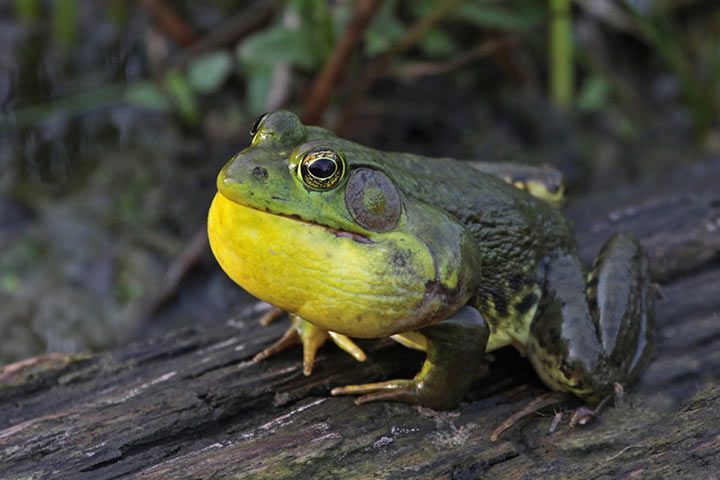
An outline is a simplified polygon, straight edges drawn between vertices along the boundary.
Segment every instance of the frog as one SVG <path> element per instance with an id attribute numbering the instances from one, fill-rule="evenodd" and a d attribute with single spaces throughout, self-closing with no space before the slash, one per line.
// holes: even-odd
<path id="1" fill-rule="evenodd" d="M 439 410 L 456 409 L 472 386 L 488 353 L 504 347 L 513 347 L 526 357 L 542 382 L 552 391 L 571 395 L 588 404 L 599 403 L 636 380 L 653 352 L 654 297 L 647 255 L 635 236 L 620 232 L 607 240 L 588 270 L 581 261 L 572 223 L 558 207 L 563 192 L 557 175 L 538 168 L 376 150 L 337 136 L 323 127 L 306 125 L 292 112 L 281 110 L 259 116 L 251 128 L 251 145 L 233 156 L 217 176 L 217 190 L 208 213 L 208 235 L 212 252 L 225 273 L 247 292 L 275 307 L 264 317 L 264 324 L 287 311 L 292 325 L 279 340 L 255 356 L 258 362 L 300 342 L 303 347 L 304 373 L 310 375 L 317 349 L 329 339 L 361 362 L 367 357 L 353 339 L 393 338 L 404 346 L 425 352 L 425 361 L 415 377 L 334 387 L 330 395 L 353 395 L 357 404 L 379 401 L 397 401 Z"/>

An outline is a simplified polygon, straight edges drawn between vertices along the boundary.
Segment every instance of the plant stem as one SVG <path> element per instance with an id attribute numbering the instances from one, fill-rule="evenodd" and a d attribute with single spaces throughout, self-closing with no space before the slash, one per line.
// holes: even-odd
<path id="1" fill-rule="evenodd" d="M 303 121 L 307 124 L 320 123 L 330 98 L 334 86 L 347 68 L 352 54 L 361 40 L 367 27 L 381 3 L 381 0 L 359 0 L 356 5 L 354 16 L 344 35 L 335 47 L 333 52 L 327 60 L 321 72 L 316 78 L 304 105 L 303 112 Z"/>
<path id="2" fill-rule="evenodd" d="M 562 108 L 568 108 L 572 105 L 574 76 L 572 27 L 571 20 L 571 0 L 550 0 L 551 17 L 549 45 L 550 59 L 550 83 L 551 97 L 555 104 Z"/>
<path id="3" fill-rule="evenodd" d="M 23 21 L 29 23 L 38 20 L 41 14 L 41 6 L 39 0 L 14 0 L 14 7 L 15 15 Z"/>
<path id="4" fill-rule="evenodd" d="M 73 46 L 76 37 L 77 29 L 77 6 L 75 0 L 63 0 L 61 1 L 52 2 L 53 10 L 52 12 L 55 41 L 59 43 L 62 47 L 67 49 Z"/>

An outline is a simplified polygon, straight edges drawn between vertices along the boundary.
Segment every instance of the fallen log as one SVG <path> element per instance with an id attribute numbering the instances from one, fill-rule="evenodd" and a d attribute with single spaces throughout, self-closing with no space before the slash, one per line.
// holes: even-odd
<path id="1" fill-rule="evenodd" d="M 572 428 L 567 426 L 568 414 L 551 434 L 552 413 L 527 417 L 492 443 L 488 437 L 497 425 L 546 390 L 523 358 L 513 351 L 497 351 L 489 359 L 486 371 L 457 410 L 442 412 L 392 402 L 356 406 L 351 398 L 332 398 L 328 392 L 332 386 L 410 376 L 416 372 L 423 356 L 388 341 L 360 341 L 370 358 L 362 365 L 331 346 L 323 348 L 311 377 L 303 376 L 299 350 L 291 350 L 258 365 L 250 359 L 284 331 L 282 321 L 265 329 L 249 316 L 230 319 L 226 324 L 207 330 L 189 328 L 98 355 L 47 355 L 0 368 L 0 478 L 108 479 L 128 476 L 145 479 L 212 478 L 587 478 L 717 478 L 720 474 L 720 191 L 720 158 L 691 166 L 671 176 L 579 200 L 567 210 L 576 223 L 584 260 L 590 261 L 606 238 L 616 231 L 634 231 L 649 251 L 663 298 L 657 302 L 657 354 L 638 384 L 629 389 L 625 406 L 607 409 L 593 425 Z"/>

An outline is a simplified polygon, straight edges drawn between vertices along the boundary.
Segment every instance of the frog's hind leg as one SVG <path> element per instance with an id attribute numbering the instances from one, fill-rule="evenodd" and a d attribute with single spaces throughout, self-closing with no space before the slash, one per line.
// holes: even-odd
<path id="1" fill-rule="evenodd" d="M 545 274 L 545 291 L 536 318 L 531 326 L 528 342 L 528 356 L 542 380 L 553 389 L 572 393 L 589 402 L 596 403 L 620 391 L 619 386 L 633 382 L 650 355 L 654 297 L 647 270 L 647 260 L 637 240 L 631 236 L 619 234 L 611 238 L 603 247 L 596 260 L 586 283 L 580 263 L 574 254 L 556 254 L 547 264 Z"/>
<path id="2" fill-rule="evenodd" d="M 332 389 L 332 395 L 364 394 L 355 401 L 359 404 L 374 401 L 398 401 L 415 404 L 437 409 L 450 409 L 458 405 L 474 380 L 481 364 L 490 333 L 490 329 L 480 313 L 474 308 L 465 306 L 450 318 L 430 327 L 421 330 L 427 353 L 427 357 L 420 372 L 412 379 L 403 379 L 360 385 L 351 385 Z M 409 340 L 404 335 L 401 340 Z"/>

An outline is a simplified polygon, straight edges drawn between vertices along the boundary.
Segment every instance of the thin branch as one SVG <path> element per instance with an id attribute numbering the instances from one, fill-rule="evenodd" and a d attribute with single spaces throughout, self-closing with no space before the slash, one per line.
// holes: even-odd
<path id="1" fill-rule="evenodd" d="M 337 44 L 334 50 L 326 62 L 321 72 L 316 78 L 311 89 L 303 108 L 303 122 L 312 124 L 320 122 L 328 104 L 333 88 L 348 67 L 350 57 L 355 49 L 362 39 L 365 30 L 382 2 L 382 0 L 358 0 L 354 15 L 343 37 Z"/>
<path id="2" fill-rule="evenodd" d="M 279 1 L 275 0 L 269 1 L 246 8 L 221 23 L 210 31 L 191 46 L 184 54 L 181 63 L 185 63 L 193 57 L 211 50 L 229 45 L 233 45 L 245 36 L 252 32 L 261 28 L 270 21 L 277 10 Z"/>
<path id="3" fill-rule="evenodd" d="M 490 437 L 490 442 L 495 442 L 502 433 L 511 427 L 521 419 L 534 413 L 543 408 L 566 401 L 567 399 L 571 398 L 568 394 L 561 392 L 548 392 L 537 397 L 522 409 L 516 412 L 501 423 L 492 433 Z"/>
<path id="4" fill-rule="evenodd" d="M 159 28 L 181 46 L 188 47 L 192 45 L 198 40 L 198 36 L 194 30 L 176 11 L 166 0 L 140 0 L 140 2 L 148 11 L 155 20 Z"/>
<path id="5" fill-rule="evenodd" d="M 180 253 L 170 264 L 166 271 L 165 275 L 157 289 L 148 294 L 145 298 L 139 300 L 130 316 L 130 325 L 137 326 L 159 311 L 177 293 L 182 281 L 193 267 L 198 264 L 209 245 L 206 228 L 204 227 L 198 230 L 188 242 Z"/>
<path id="6" fill-rule="evenodd" d="M 507 37 L 490 40 L 482 43 L 472 49 L 447 60 L 436 62 L 412 62 L 392 68 L 384 74 L 386 75 L 403 78 L 414 78 L 446 74 L 458 70 L 475 61 L 485 57 L 491 56 L 503 50 L 515 47 L 519 44 L 519 40 L 514 37 Z"/>
<path id="7" fill-rule="evenodd" d="M 444 0 L 429 14 L 419 19 L 410 29 L 405 36 L 394 44 L 382 55 L 370 63 L 354 86 L 337 123 L 335 130 L 341 135 L 353 116 L 360 102 L 374 82 L 387 68 L 392 58 L 410 49 L 432 28 L 446 17 L 465 0 Z"/>

